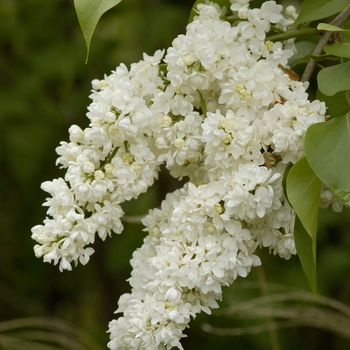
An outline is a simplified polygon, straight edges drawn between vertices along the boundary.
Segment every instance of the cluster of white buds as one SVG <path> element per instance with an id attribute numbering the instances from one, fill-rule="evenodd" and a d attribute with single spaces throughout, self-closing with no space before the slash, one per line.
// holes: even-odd
<path id="1" fill-rule="evenodd" d="M 143 221 L 148 233 L 141 248 L 134 253 L 132 260 L 131 293 L 121 296 L 118 311 L 124 314 L 110 323 L 110 349 L 182 349 L 180 341 L 191 318 L 201 311 L 210 312 L 222 295 L 222 286 L 230 285 L 238 276 L 244 277 L 261 262 L 254 253 L 257 247 L 267 247 L 274 253 L 286 259 L 296 253 L 293 235 L 295 215 L 283 193 L 282 178 L 286 167 L 302 157 L 305 132 L 310 125 L 325 121 L 325 104 L 319 101 L 310 102 L 306 92 L 307 84 L 297 81 L 288 70 L 288 60 L 293 54 L 293 43 L 268 42 L 266 35 L 272 25 L 283 30 L 294 21 L 295 12 L 289 7 L 290 19 L 282 15 L 282 6 L 268 0 L 259 8 L 249 9 L 249 0 L 231 0 L 230 15 L 214 3 L 198 4 L 198 14 L 188 26 L 185 36 L 180 34 L 166 51 L 159 51 L 128 68 L 123 64 L 102 80 L 94 80 L 88 115 L 91 124 L 84 130 L 75 125 L 69 129 L 70 142 L 64 142 L 57 148 L 58 164 L 67 169 L 65 178 L 43 183 L 42 188 L 52 196 L 44 205 L 49 207 L 44 225 L 37 225 L 32 230 L 36 255 L 48 262 L 59 263 L 60 270 L 71 269 L 71 263 L 87 263 L 93 250 L 89 245 L 94 242 L 96 233 L 103 239 L 112 232 L 121 233 L 123 228 L 120 219 L 123 214 L 120 204 L 138 196 L 154 183 L 162 163 L 176 179 L 188 178 L 185 187 L 167 195 L 160 208 L 151 210 Z M 325 190 L 323 200 L 336 206 L 330 190 Z"/>

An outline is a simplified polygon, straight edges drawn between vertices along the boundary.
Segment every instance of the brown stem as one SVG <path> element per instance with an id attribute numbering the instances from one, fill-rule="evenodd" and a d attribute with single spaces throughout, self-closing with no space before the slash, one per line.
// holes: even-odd
<path id="1" fill-rule="evenodd" d="M 316 46 L 312 54 L 316 56 L 321 54 L 323 50 L 324 47 L 330 39 L 333 33 L 334 32 L 326 31 L 325 32 L 320 40 Z M 349 5 L 329 24 L 340 27 L 350 16 L 350 5 Z M 316 65 L 316 61 L 313 59 L 311 57 L 307 65 L 301 78 L 301 81 L 304 82 L 310 80 L 312 74 Z"/>

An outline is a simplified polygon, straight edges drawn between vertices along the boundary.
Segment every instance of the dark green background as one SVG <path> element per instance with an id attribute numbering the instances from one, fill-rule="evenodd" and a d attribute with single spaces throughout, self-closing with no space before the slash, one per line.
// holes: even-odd
<path id="1" fill-rule="evenodd" d="M 123 234 L 109 238 L 104 242 L 97 240 L 94 246 L 96 251 L 87 266 L 80 265 L 71 272 L 60 273 L 57 267 L 45 263 L 34 257 L 30 228 L 44 220 L 46 209 L 41 206 L 46 196 L 40 189 L 41 182 L 65 175 L 55 164 L 56 156 L 55 149 L 61 140 L 68 140 L 68 127 L 74 123 L 86 128 L 89 120 L 85 117 L 92 79 L 101 78 L 122 62 L 129 64 L 142 59 L 142 52 L 152 54 L 156 49 L 168 47 L 177 34 L 184 33 L 192 1 L 138 0 L 125 0 L 103 17 L 93 37 L 88 65 L 84 64 L 86 51 L 75 13 L 72 0 L 0 0 L 0 162 L 1 166 L 0 209 L 0 322 L 25 317 L 46 316 L 59 318 L 81 328 L 105 348 L 109 337 L 106 333 L 108 322 L 113 318 L 119 296 L 130 289 L 126 281 L 130 273 L 129 260 L 133 250 L 141 244 L 143 236 L 141 225 L 126 225 Z M 322 210 L 318 252 L 318 289 L 320 294 L 329 296 L 348 305 L 350 300 L 350 258 L 349 217 L 348 212 L 338 215 Z M 272 349 L 268 332 L 237 337 L 218 337 L 201 332 L 201 322 L 207 322 L 226 327 L 253 326 L 259 322 L 199 315 L 188 331 L 189 338 L 183 341 L 184 349 Z M 281 349 L 349 349 L 350 343 L 330 333 L 308 327 L 285 329 L 277 332 Z M 307 283 L 296 257 L 287 262 L 262 251 L 263 268 L 256 269 L 247 280 L 264 282 L 264 275 L 268 281 L 308 290 Z M 128 215 L 144 214 L 148 208 L 156 206 L 173 185 L 165 173 L 154 187 L 137 202 L 125 204 L 124 208 Z M 236 288 L 227 289 L 223 305 L 260 296 L 261 291 Z"/>

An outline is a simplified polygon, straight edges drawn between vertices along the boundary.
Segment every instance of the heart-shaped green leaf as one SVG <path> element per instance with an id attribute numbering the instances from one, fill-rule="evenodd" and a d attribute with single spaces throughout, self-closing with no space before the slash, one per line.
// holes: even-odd
<path id="1" fill-rule="evenodd" d="M 340 43 L 342 44 L 327 45 L 324 47 L 324 51 L 328 54 L 329 54 L 340 57 L 350 58 L 350 43 Z"/>
<path id="2" fill-rule="evenodd" d="M 322 184 L 320 179 L 316 175 L 310 166 L 305 156 L 303 157 L 292 167 L 287 176 L 287 190 L 288 198 L 295 211 L 309 235 L 313 240 L 316 236 L 319 206 L 321 186 Z"/>
<path id="3" fill-rule="evenodd" d="M 332 96 L 327 96 L 323 94 L 320 90 L 318 90 L 316 95 L 316 99 L 325 102 L 327 109 L 327 114 L 331 118 L 333 118 L 343 116 L 350 111 L 350 101 L 348 101 L 347 96 L 347 92 L 343 91 L 339 92 Z"/>
<path id="4" fill-rule="evenodd" d="M 308 128 L 305 139 L 305 153 L 310 165 L 319 178 L 340 198 L 349 205 L 350 203 L 350 113 L 347 113 L 345 116 L 332 119 L 325 123 L 318 123 L 313 125 Z"/>
<path id="5" fill-rule="evenodd" d="M 78 18 L 80 26 L 81 27 L 86 44 L 87 50 L 86 62 L 87 62 L 89 54 L 91 39 L 94 32 L 97 24 L 102 15 L 107 11 L 122 1 L 120 0 L 74 0 L 74 4 Z"/>
<path id="6" fill-rule="evenodd" d="M 308 282 L 311 290 L 315 295 L 317 286 L 316 281 L 316 260 L 313 251 L 315 243 L 307 233 L 299 218 L 296 216 L 294 231 L 294 235 L 296 247 L 298 254 L 299 259 Z"/>
<path id="7" fill-rule="evenodd" d="M 288 199 L 295 211 L 300 222 L 296 221 L 295 232 L 296 248 L 303 268 L 310 285 L 311 291 L 316 292 L 316 278 L 315 274 L 316 268 L 316 241 L 318 221 L 319 205 L 321 188 L 322 184 L 320 179 L 316 175 L 309 165 L 307 160 L 304 156 L 292 167 L 288 174 L 286 184 Z"/>
<path id="8" fill-rule="evenodd" d="M 322 69 L 318 74 L 317 79 L 319 88 L 322 93 L 328 96 L 334 95 L 340 91 L 350 90 L 350 61 Z"/>

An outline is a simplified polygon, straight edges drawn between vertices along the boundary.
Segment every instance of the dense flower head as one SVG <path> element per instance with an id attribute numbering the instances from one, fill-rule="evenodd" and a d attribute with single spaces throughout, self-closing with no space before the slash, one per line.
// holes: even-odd
<path id="1" fill-rule="evenodd" d="M 70 270 L 73 264 L 88 262 L 96 234 L 103 240 L 113 232 L 121 234 L 123 210 L 120 205 L 146 191 L 157 178 L 162 163 L 174 178 L 189 179 L 184 187 L 166 196 L 160 208 L 152 209 L 143 221 L 147 235 L 142 246 L 134 252 L 131 262 L 133 269 L 130 280 L 131 293 L 121 296 L 117 312 L 124 315 L 110 323 L 110 349 L 183 349 L 180 341 L 191 319 L 202 311 L 210 313 L 222 296 L 222 287 L 230 285 L 238 277 L 244 277 L 261 261 L 254 253 L 258 247 L 267 247 L 272 253 L 288 260 L 296 252 L 293 234 L 295 215 L 283 193 L 282 178 L 287 165 L 296 163 L 303 155 L 305 132 L 310 125 L 325 121 L 325 104 L 319 101 L 310 102 L 306 90 L 307 84 L 296 81 L 286 73 L 289 58 L 293 55 L 293 44 L 290 40 L 284 43 L 266 41 L 266 34 L 272 25 L 285 30 L 295 19 L 295 10 L 288 8 L 288 18 L 282 15 L 282 6 L 268 0 L 259 8 L 250 9 L 248 0 L 231 0 L 230 10 L 238 21 L 229 22 L 223 9 L 214 3 L 198 4 L 196 17 L 187 27 L 186 34 L 178 36 L 167 50 L 160 50 L 128 68 L 122 64 L 102 80 L 94 80 L 87 116 L 91 122 L 85 130 L 74 124 L 69 130 L 69 142 L 62 142 L 56 150 L 58 154 L 57 164 L 66 170 L 65 177 L 42 183 L 42 189 L 51 195 L 44 204 L 48 209 L 44 224 L 33 227 L 31 237 L 39 243 L 34 247 L 36 256 L 59 265 L 60 270 Z M 336 211 L 343 207 L 329 189 L 323 188 L 320 206 L 331 205 Z"/>

